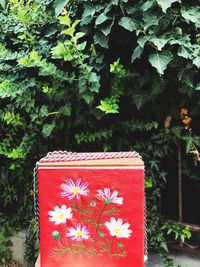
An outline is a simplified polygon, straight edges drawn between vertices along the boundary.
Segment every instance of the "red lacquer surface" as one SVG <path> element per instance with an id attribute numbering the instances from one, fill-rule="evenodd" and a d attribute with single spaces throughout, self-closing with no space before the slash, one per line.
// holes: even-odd
<path id="1" fill-rule="evenodd" d="M 40 236 L 41 266 L 44 267 L 103 267 L 144 267 L 144 170 L 140 169 L 121 167 L 123 168 L 75 168 L 54 168 L 50 169 L 45 169 L 39 168 L 39 194 L 40 216 Z M 86 195 L 80 195 L 80 200 L 75 197 L 70 200 L 69 197 L 60 195 L 63 191 L 60 184 L 69 183 L 69 178 L 75 182 L 81 179 L 81 184 L 88 183 Z M 129 223 L 129 237 L 122 237 L 112 236 L 110 230 L 106 227 L 105 223 L 110 222 L 110 218 L 114 218 L 116 221 L 120 218 L 124 224 Z M 71 207 L 71 211 L 72 217 L 66 220 L 66 223 L 57 224 L 50 220 L 50 211 L 54 211 L 56 206 L 61 207 L 63 204 L 67 208 Z M 70 228 L 76 228 L 78 224 L 86 227 L 89 238 L 77 241 L 66 236 Z M 110 202 L 105 205 L 104 199 L 98 198 L 98 194 L 97 190 L 103 190 L 108 187 L 112 193 L 116 190 L 120 199 L 114 203 Z M 52 237 L 52 233 L 59 233 L 59 238 Z M 122 199 L 123 197 L 123 203 L 119 204 Z"/>

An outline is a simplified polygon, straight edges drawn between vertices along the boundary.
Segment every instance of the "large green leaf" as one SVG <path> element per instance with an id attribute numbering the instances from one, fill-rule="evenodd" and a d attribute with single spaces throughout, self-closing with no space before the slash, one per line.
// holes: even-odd
<path id="1" fill-rule="evenodd" d="M 173 56 L 171 52 L 169 51 L 164 51 L 160 53 L 151 54 L 149 57 L 149 62 L 150 62 L 152 66 L 156 68 L 158 73 L 160 74 L 164 74 L 165 69 L 166 70 L 168 63 L 172 60 Z"/>
<path id="2" fill-rule="evenodd" d="M 100 14 L 97 18 L 95 22 L 95 25 L 99 25 L 103 23 L 109 19 L 111 19 L 111 17 L 106 14 L 102 13 L 103 14 Z"/>
<path id="3" fill-rule="evenodd" d="M 140 36 L 137 41 L 137 43 L 141 46 L 139 47 L 144 48 L 145 45 L 147 41 L 149 41 L 151 37 L 149 36 Z"/>
<path id="4" fill-rule="evenodd" d="M 50 136 L 52 132 L 55 127 L 55 123 L 51 123 L 53 124 L 44 124 L 42 130 L 43 135 L 46 137 Z"/>
<path id="5" fill-rule="evenodd" d="M 151 42 L 156 46 L 159 51 L 161 51 L 163 47 L 167 44 L 170 39 L 170 38 L 163 36 L 159 37 L 153 36 L 148 40 Z"/>
<path id="6" fill-rule="evenodd" d="M 71 114 L 71 104 L 67 104 L 64 106 L 60 107 L 59 112 L 64 115 L 66 116 L 70 116 Z"/>
<path id="7" fill-rule="evenodd" d="M 196 68 L 200 68 L 200 56 L 198 56 L 193 60 L 193 64 L 196 66 L 198 67 Z"/>
<path id="8" fill-rule="evenodd" d="M 112 27 L 114 23 L 114 20 L 108 20 L 102 24 L 98 26 L 98 29 L 106 36 L 108 36 L 110 34 Z"/>
<path id="9" fill-rule="evenodd" d="M 185 17 L 185 20 L 189 22 L 193 22 L 196 26 L 197 27 L 199 28 L 200 26 L 200 7 L 195 6 L 197 7 L 193 7 L 187 8 L 183 7 L 181 10 L 181 14 L 184 19 Z"/>
<path id="10" fill-rule="evenodd" d="M 82 13 L 83 18 L 87 17 L 88 16 L 93 16 L 94 15 L 96 10 L 94 5 L 88 2 L 86 4 L 85 2 L 84 8 L 83 15 Z"/>
<path id="11" fill-rule="evenodd" d="M 175 2 L 180 2 L 180 0 L 157 0 L 158 5 L 161 7 L 163 12 L 166 13 L 166 10 L 171 7 L 171 5 Z"/>
<path id="12" fill-rule="evenodd" d="M 191 52 L 187 47 L 181 46 L 180 47 L 177 54 L 178 54 L 178 56 L 188 59 L 190 59 L 192 57 L 192 53 Z"/>
<path id="13" fill-rule="evenodd" d="M 139 59 L 141 56 L 143 49 L 139 44 L 135 49 L 132 55 L 131 60 L 132 64 L 135 60 L 135 59 Z"/>
<path id="14" fill-rule="evenodd" d="M 134 19 L 129 17 L 122 17 L 119 21 L 119 25 L 121 26 L 127 30 L 132 32 L 133 31 L 137 30 L 139 26 L 138 22 L 136 22 L 138 21 Z"/>
<path id="15" fill-rule="evenodd" d="M 55 14 L 57 18 L 61 13 L 65 6 L 68 4 L 69 0 L 55 0 L 53 6 L 55 10 Z"/>
<path id="16" fill-rule="evenodd" d="M 42 107 L 40 109 L 40 113 L 41 117 L 47 117 L 49 112 L 48 111 L 48 106 L 46 105 L 42 105 Z"/>
<path id="17" fill-rule="evenodd" d="M 85 3 L 84 8 L 83 15 L 82 13 L 81 25 L 87 25 L 92 20 L 94 15 L 96 11 L 95 6 L 90 3 L 86 2 L 88 3 Z"/>
<path id="18" fill-rule="evenodd" d="M 161 17 L 162 17 L 160 13 L 154 14 L 156 13 L 150 12 L 144 12 L 143 15 L 143 20 L 144 22 L 143 27 L 145 31 L 151 27 L 153 26 L 157 26 Z"/>
<path id="19" fill-rule="evenodd" d="M 117 100 L 111 97 L 112 98 L 107 98 L 103 100 L 100 101 L 100 105 L 96 107 L 107 114 L 112 114 L 119 113 L 119 107 L 117 102 L 118 102 Z"/>
<path id="20" fill-rule="evenodd" d="M 94 37 L 94 43 L 99 45 L 104 48 L 108 48 L 108 44 L 109 38 L 102 33 L 101 32 L 97 32 Z"/>

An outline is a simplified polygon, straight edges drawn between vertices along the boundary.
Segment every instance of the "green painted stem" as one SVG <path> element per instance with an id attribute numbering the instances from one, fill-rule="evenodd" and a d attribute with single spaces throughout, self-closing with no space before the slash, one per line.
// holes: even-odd
<path id="1" fill-rule="evenodd" d="M 102 210 L 99 215 L 98 220 L 97 218 L 96 228 L 95 232 L 94 239 L 92 247 L 92 250 L 94 250 L 96 240 L 98 232 L 99 224 L 101 217 L 103 214 L 104 209 L 105 209 L 107 205 L 106 202 Z"/>
<path id="2" fill-rule="evenodd" d="M 110 244 L 110 248 L 108 253 L 111 257 L 112 255 L 112 249 L 115 236 L 114 235 Z"/>

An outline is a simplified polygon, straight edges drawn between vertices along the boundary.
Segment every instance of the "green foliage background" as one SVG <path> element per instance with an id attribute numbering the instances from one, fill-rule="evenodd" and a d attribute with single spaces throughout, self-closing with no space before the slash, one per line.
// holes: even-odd
<path id="1" fill-rule="evenodd" d="M 200 113 L 200 83 L 199 78 L 200 56 L 200 13 L 199 0 L 143 0 L 139 1 L 119 0 L 102 1 L 66 0 L 0 0 L 0 118 L 1 122 L 0 145 L 1 164 L 0 199 L 1 221 L 4 229 L 10 229 L 10 233 L 15 230 L 27 227 L 33 215 L 32 171 L 36 162 L 49 151 L 56 150 L 89 151 L 103 151 L 136 150 L 143 156 L 146 166 L 147 205 L 149 246 L 163 255 L 166 266 L 171 266 L 164 254 L 167 249 L 165 236 L 171 226 L 160 216 L 160 193 L 166 182 L 167 171 L 162 164 L 172 158 L 177 159 L 177 143 L 181 142 L 182 146 L 186 145 L 188 153 L 194 143 L 197 147 L 200 143 L 199 131 L 196 122 Z M 194 123 L 192 137 L 184 130 L 179 120 L 179 107 L 189 107 Z M 182 163 L 184 175 L 197 179 L 198 166 L 194 165 L 191 156 L 185 155 Z M 163 125 L 167 115 L 171 115 L 173 120 L 170 129 L 165 130 Z M 176 238 L 185 238 L 179 228 L 176 232 Z M 0 249 L 1 258 L 8 258 Z"/>

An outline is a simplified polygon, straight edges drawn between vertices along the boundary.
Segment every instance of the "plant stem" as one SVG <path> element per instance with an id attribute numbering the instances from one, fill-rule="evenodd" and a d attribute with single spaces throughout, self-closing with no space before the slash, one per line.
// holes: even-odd
<path id="1" fill-rule="evenodd" d="M 82 215 L 82 199 L 80 197 L 80 218 L 81 224 L 83 220 Z"/>
<path id="2" fill-rule="evenodd" d="M 69 249 L 70 250 L 72 255 L 74 255 L 74 251 L 72 249 L 69 241 L 67 237 L 66 240 L 67 238 L 67 242 Z"/>
<path id="3" fill-rule="evenodd" d="M 62 244 L 60 241 L 61 240 L 58 241 L 59 245 L 63 248 L 67 248 L 63 245 Z"/>
<path id="4" fill-rule="evenodd" d="M 104 206 L 101 211 L 97 220 L 95 233 L 94 238 L 92 249 L 93 251 L 94 249 L 96 240 L 98 232 L 99 224 L 101 217 L 103 214 L 104 209 L 105 209 L 107 205 L 105 202 Z"/>
<path id="5" fill-rule="evenodd" d="M 108 253 L 111 257 L 112 255 L 112 249 L 115 236 L 114 235 L 110 244 L 110 248 Z"/>

